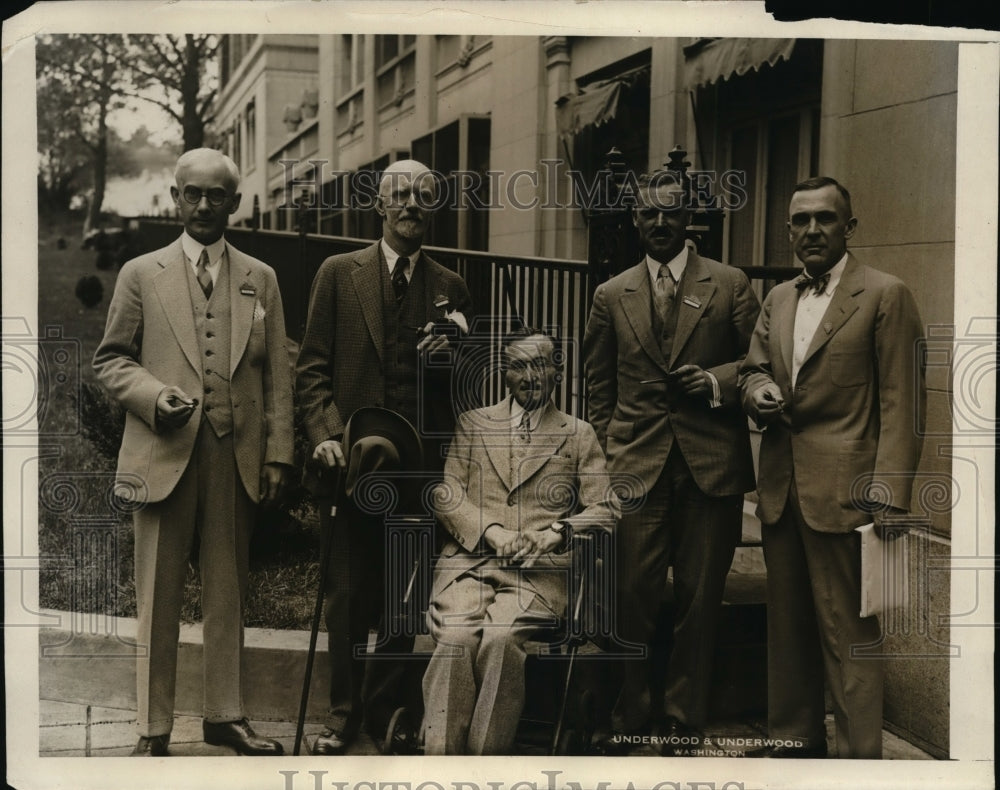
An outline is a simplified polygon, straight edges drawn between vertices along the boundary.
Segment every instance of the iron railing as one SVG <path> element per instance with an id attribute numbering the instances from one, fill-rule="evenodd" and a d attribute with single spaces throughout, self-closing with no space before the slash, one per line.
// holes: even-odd
<path id="1" fill-rule="evenodd" d="M 558 407 L 586 420 L 586 390 L 580 350 L 595 285 L 587 261 L 504 255 L 425 246 L 426 254 L 462 276 L 469 288 L 477 314 L 473 320 L 473 330 L 488 342 L 491 352 L 483 386 L 483 403 L 494 403 L 504 395 L 504 383 L 499 372 L 499 346 L 502 335 L 519 324 L 547 330 L 560 339 L 565 366 L 553 397 Z M 304 331 L 311 283 L 321 263 L 329 256 L 368 247 L 373 241 L 286 231 L 258 230 L 234 227 L 227 230 L 227 238 L 240 250 L 267 262 L 275 270 L 283 301 L 287 334 L 298 343 Z M 171 243 L 179 233 L 178 223 L 146 219 L 138 221 L 142 251 L 153 250 Z M 741 267 L 752 281 L 760 281 L 762 292 L 775 283 L 796 276 L 799 270 L 792 267 Z"/>

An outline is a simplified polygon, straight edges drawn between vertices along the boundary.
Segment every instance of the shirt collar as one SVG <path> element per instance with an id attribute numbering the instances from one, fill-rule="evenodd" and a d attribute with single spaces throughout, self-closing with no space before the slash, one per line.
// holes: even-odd
<path id="1" fill-rule="evenodd" d="M 526 410 L 513 396 L 510 396 L 510 408 L 511 428 L 515 429 L 520 426 L 522 416 Z M 537 429 L 546 404 L 542 404 L 530 412 L 529 421 L 530 430 L 533 431 Z"/>
<path id="2" fill-rule="evenodd" d="M 667 264 L 675 283 L 679 283 L 682 275 L 685 269 L 688 258 L 688 247 L 685 245 L 681 251 L 674 257 Z M 659 275 L 660 262 L 647 255 L 645 261 L 651 278 L 654 284 Z"/>
<path id="3" fill-rule="evenodd" d="M 210 245 L 204 245 L 192 238 L 185 229 L 181 237 L 182 248 L 188 260 L 192 266 L 196 267 L 201 255 L 202 249 L 207 249 L 209 254 L 209 261 L 208 268 L 212 268 L 218 265 L 225 250 L 226 243 L 224 237 L 221 237 Z"/>
<path id="4" fill-rule="evenodd" d="M 845 252 L 841 259 L 832 267 L 828 270 L 829 280 L 825 290 L 822 295 L 829 295 L 833 293 L 838 285 L 844 271 L 849 254 Z M 803 273 L 808 279 L 813 279 L 805 270 Z M 807 289 L 806 293 L 813 293 Z"/>
<path id="5" fill-rule="evenodd" d="M 380 246 L 384 257 L 387 263 L 390 274 L 392 273 L 400 254 L 391 248 L 383 238 L 380 242 Z M 420 248 L 412 254 L 408 256 L 410 264 L 406 272 L 406 276 L 408 281 L 412 278 L 413 271 L 421 253 Z"/>

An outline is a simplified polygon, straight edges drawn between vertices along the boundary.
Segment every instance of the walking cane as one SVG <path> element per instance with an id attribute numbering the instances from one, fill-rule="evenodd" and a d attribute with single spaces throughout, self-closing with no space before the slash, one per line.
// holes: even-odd
<path id="1" fill-rule="evenodd" d="M 303 732 L 320 621 L 328 573 L 328 566 L 332 543 L 332 536 L 328 530 L 326 535 L 321 534 L 320 571 L 319 583 L 312 624 L 294 745 L 293 756 L 299 756 Z M 336 517 L 340 478 L 340 468 L 335 466 L 332 471 L 318 466 L 310 473 L 309 463 L 305 469 L 306 487 L 318 498 L 321 509 L 329 500 L 329 513 L 331 520 Z M 333 472 L 333 486 L 328 487 L 325 473 Z"/>

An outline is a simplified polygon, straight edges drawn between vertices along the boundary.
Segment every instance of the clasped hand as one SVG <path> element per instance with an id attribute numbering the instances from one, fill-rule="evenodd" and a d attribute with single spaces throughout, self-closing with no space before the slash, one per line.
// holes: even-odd
<path id="1" fill-rule="evenodd" d="M 524 568 L 530 568 L 541 555 L 552 551 L 562 543 L 563 539 L 562 535 L 553 530 L 534 530 L 526 532 L 519 532 L 494 524 L 489 527 L 484 534 L 484 539 L 506 565 L 520 564 Z"/>

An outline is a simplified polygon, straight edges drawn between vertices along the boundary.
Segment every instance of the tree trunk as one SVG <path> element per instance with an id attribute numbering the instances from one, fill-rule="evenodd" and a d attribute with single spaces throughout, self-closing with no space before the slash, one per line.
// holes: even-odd
<path id="1" fill-rule="evenodd" d="M 182 120 L 184 151 L 203 147 L 205 133 L 204 122 L 198 111 L 198 98 L 200 83 L 200 53 L 196 45 L 192 34 L 185 34 L 185 41 L 184 64 L 181 87 L 183 122 Z"/>
<path id="2" fill-rule="evenodd" d="M 93 147 L 93 196 L 89 207 L 88 222 L 90 228 L 100 228 L 100 217 L 106 188 L 107 174 L 108 133 L 107 118 L 111 101 L 111 92 L 109 88 L 103 88 L 99 99 L 98 130 L 97 138 Z"/>

